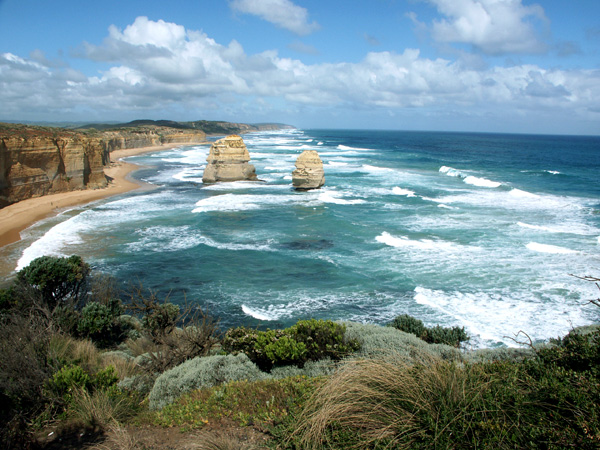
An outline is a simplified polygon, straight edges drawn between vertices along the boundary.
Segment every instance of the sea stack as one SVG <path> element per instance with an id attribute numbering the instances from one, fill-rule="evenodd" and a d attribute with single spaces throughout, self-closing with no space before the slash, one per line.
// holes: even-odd
<path id="1" fill-rule="evenodd" d="M 253 181 L 257 180 L 254 166 L 249 164 L 250 156 L 246 146 L 242 138 L 237 135 L 230 135 L 223 139 L 219 139 L 212 144 L 207 159 L 208 163 L 204 171 L 203 178 L 203 183 L 213 183 L 223 181 L 235 181 L 246 180 Z"/>
<path id="2" fill-rule="evenodd" d="M 297 159 L 295 165 L 296 169 L 292 172 L 292 183 L 294 188 L 298 190 L 304 190 L 317 189 L 324 185 L 325 181 L 323 163 L 316 150 L 306 150 Z"/>

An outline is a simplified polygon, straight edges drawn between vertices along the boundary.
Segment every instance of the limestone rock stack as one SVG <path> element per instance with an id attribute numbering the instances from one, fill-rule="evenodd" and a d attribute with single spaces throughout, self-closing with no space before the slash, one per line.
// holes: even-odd
<path id="1" fill-rule="evenodd" d="M 299 190 L 317 189 L 324 185 L 325 181 L 323 163 L 316 150 L 306 150 L 298 157 L 295 165 L 296 167 L 292 174 L 292 179 L 293 187 Z"/>
<path id="2" fill-rule="evenodd" d="M 240 136 L 236 135 L 230 135 L 223 139 L 219 139 L 212 144 L 207 159 L 208 163 L 204 171 L 203 178 L 203 183 L 213 183 L 223 181 L 257 180 L 254 166 L 249 164 L 250 156 L 245 144 Z"/>

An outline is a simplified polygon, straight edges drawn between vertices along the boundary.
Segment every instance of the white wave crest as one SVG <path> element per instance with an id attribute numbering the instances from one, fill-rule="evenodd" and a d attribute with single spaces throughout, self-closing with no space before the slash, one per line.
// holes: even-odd
<path id="1" fill-rule="evenodd" d="M 376 241 L 392 247 L 432 251 L 438 251 L 440 250 L 449 251 L 457 250 L 463 247 L 453 243 L 436 240 L 425 239 L 419 240 L 412 240 L 404 236 L 395 237 L 387 232 L 383 232 L 382 234 L 376 237 Z"/>
<path id="2" fill-rule="evenodd" d="M 330 203 L 342 205 L 348 205 L 361 204 L 366 202 L 361 199 L 356 199 L 348 200 L 336 196 L 339 194 L 335 194 L 331 192 L 323 192 L 319 194 L 318 199 L 322 202 L 326 203 Z"/>
<path id="3" fill-rule="evenodd" d="M 301 201 L 302 197 L 291 195 L 268 195 L 246 194 L 237 194 L 229 193 L 209 197 L 198 201 L 192 211 L 194 213 L 200 213 L 217 211 L 222 212 L 226 212 L 250 210 L 258 209 L 270 205 L 280 205 L 296 201 Z"/>
<path id="4" fill-rule="evenodd" d="M 482 178 L 471 176 L 466 176 L 463 181 L 468 184 L 480 187 L 495 188 L 501 186 L 501 183 Z"/>
<path id="5" fill-rule="evenodd" d="M 525 246 L 530 250 L 543 253 L 560 254 L 571 254 L 580 253 L 577 251 L 566 248 L 547 244 L 543 244 L 534 242 L 530 242 Z"/>
<path id="6" fill-rule="evenodd" d="M 67 245 L 79 244 L 83 242 L 79 233 L 89 228 L 78 219 L 78 215 L 67 220 L 56 225 L 49 230 L 39 239 L 34 242 L 27 248 L 23 252 L 17 264 L 16 271 L 19 271 L 29 265 L 34 259 L 44 256 L 67 256 L 63 250 Z"/>
<path id="7" fill-rule="evenodd" d="M 502 183 L 490 180 L 484 178 L 466 174 L 458 170 L 451 167 L 446 166 L 442 166 L 439 170 L 440 173 L 444 173 L 448 176 L 460 178 L 467 184 L 473 185 L 478 187 L 495 188 L 500 187 Z"/>
<path id="8" fill-rule="evenodd" d="M 394 187 L 392 190 L 393 194 L 398 195 L 400 195 L 410 197 L 416 197 L 415 193 L 412 191 L 398 187 Z"/>
<path id="9" fill-rule="evenodd" d="M 366 148 L 353 147 L 339 144 L 337 147 L 340 150 L 350 150 L 367 151 L 372 151 L 372 149 Z"/>
<path id="10" fill-rule="evenodd" d="M 272 321 L 277 319 L 277 317 L 274 317 L 260 312 L 245 305 L 242 305 L 242 310 L 245 314 L 255 318 L 259 320 L 268 321 Z"/>

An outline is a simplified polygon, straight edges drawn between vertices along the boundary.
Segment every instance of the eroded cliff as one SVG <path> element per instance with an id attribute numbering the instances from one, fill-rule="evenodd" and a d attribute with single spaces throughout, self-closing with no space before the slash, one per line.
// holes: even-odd
<path id="1" fill-rule="evenodd" d="M 110 152 L 114 150 L 173 144 L 199 143 L 205 141 L 206 134 L 199 130 L 179 130 L 166 127 L 141 127 L 137 129 L 80 132 L 55 128 L 8 124 L 0 124 L 0 208 L 28 198 L 73 190 L 105 187 L 108 183 L 103 169 L 110 161 Z"/>

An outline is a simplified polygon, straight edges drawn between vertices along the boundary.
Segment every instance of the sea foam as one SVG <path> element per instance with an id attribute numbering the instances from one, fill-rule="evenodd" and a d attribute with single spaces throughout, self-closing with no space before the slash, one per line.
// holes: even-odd
<path id="1" fill-rule="evenodd" d="M 535 242 L 530 242 L 525 246 L 530 250 L 543 253 L 560 254 L 571 254 L 580 253 L 577 251 L 566 248 L 553 245 L 537 243 Z"/>

